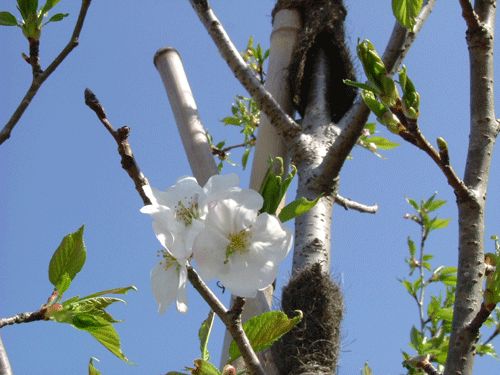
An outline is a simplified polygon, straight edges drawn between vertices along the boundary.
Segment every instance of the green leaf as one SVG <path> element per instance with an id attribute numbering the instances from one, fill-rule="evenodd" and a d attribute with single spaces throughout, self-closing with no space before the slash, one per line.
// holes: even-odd
<path id="1" fill-rule="evenodd" d="M 406 288 L 410 295 L 414 296 L 416 295 L 414 290 L 413 288 L 413 284 L 407 280 L 399 280 L 405 287 Z"/>
<path id="2" fill-rule="evenodd" d="M 441 200 L 435 200 L 437 201 L 432 201 L 431 203 L 426 205 L 425 208 L 428 211 L 426 212 L 431 212 L 436 210 L 441 207 L 447 203 L 447 201 Z"/>
<path id="3" fill-rule="evenodd" d="M 220 121 L 227 125 L 233 125 L 240 126 L 242 122 L 240 118 L 238 117 L 232 116 L 234 117 L 226 117 Z"/>
<path id="4" fill-rule="evenodd" d="M 355 82 L 348 79 L 344 79 L 343 82 L 347 85 L 356 87 L 366 91 L 371 92 L 375 94 L 379 94 L 378 93 L 376 90 L 376 89 L 369 85 L 364 83 Z"/>
<path id="5" fill-rule="evenodd" d="M 91 357 L 89 364 L 89 375 L 101 375 L 101 373 L 96 369 L 95 368 L 93 364 L 93 360 L 100 361 L 97 358 Z"/>
<path id="6" fill-rule="evenodd" d="M 431 222 L 430 229 L 439 229 L 447 227 L 449 222 L 451 221 L 451 218 L 447 219 L 436 219 Z"/>
<path id="7" fill-rule="evenodd" d="M 82 268 L 86 259 L 86 250 L 83 238 L 84 224 L 77 232 L 69 234 L 63 238 L 62 242 L 53 255 L 49 265 L 49 280 L 56 288 L 60 281 L 60 278 L 66 273 L 72 281 L 76 275 Z"/>
<path id="8" fill-rule="evenodd" d="M 56 288 L 60 295 L 61 295 L 68 289 L 71 284 L 71 280 L 72 281 L 68 273 L 66 272 L 60 276 L 60 277 L 56 286 Z"/>
<path id="9" fill-rule="evenodd" d="M 84 298 L 69 305 L 68 304 L 68 309 L 76 313 L 87 313 L 99 310 L 103 310 L 110 305 L 116 302 L 121 302 L 125 304 L 127 303 L 124 300 L 116 298 L 108 297 L 95 297 L 91 298 Z"/>
<path id="10" fill-rule="evenodd" d="M 19 25 L 15 16 L 8 12 L 4 11 L 3 11 L 1 12 L 0 13 L 0 25 L 9 26 L 19 26 Z"/>
<path id="11" fill-rule="evenodd" d="M 280 311 L 275 311 L 267 312 L 252 318 L 247 322 L 245 323 L 243 327 L 252 347 L 256 352 L 265 349 L 296 325 L 301 320 L 303 316 L 302 312 L 297 310 L 298 315 L 290 320 L 286 314 Z M 230 359 L 228 363 L 233 361 L 241 356 L 241 353 L 234 340 L 230 345 L 229 351 Z"/>
<path id="12" fill-rule="evenodd" d="M 433 256 L 435 255 L 428 254 L 426 255 L 424 255 L 423 258 L 424 261 L 430 260 L 435 257 Z"/>
<path id="13" fill-rule="evenodd" d="M 409 251 L 412 257 L 416 254 L 416 247 L 415 243 L 411 240 L 409 236 L 408 237 L 407 241 L 408 243 Z"/>
<path id="14" fill-rule="evenodd" d="M 410 205 L 418 212 L 420 211 L 420 207 L 415 200 L 411 199 L 407 197 L 405 197 L 405 198 Z"/>
<path id="15" fill-rule="evenodd" d="M 43 14 L 45 14 L 47 12 L 60 2 L 60 0 L 47 0 L 44 6 L 42 7 L 41 12 Z"/>
<path id="16" fill-rule="evenodd" d="M 45 25 L 51 22 L 56 22 L 60 21 L 64 18 L 70 15 L 68 14 L 70 13 L 62 14 L 64 13 L 59 13 L 54 15 L 49 19 L 50 20 L 43 24 Z"/>
<path id="17" fill-rule="evenodd" d="M 81 330 L 90 331 L 94 329 L 109 325 L 109 322 L 99 318 L 99 317 L 92 314 L 84 313 L 79 313 L 74 316 L 72 324 L 74 327 Z"/>
<path id="18" fill-rule="evenodd" d="M 390 141 L 383 137 L 378 136 L 375 136 L 367 138 L 367 142 L 373 143 L 379 148 L 384 150 L 388 150 L 396 147 L 400 145 L 400 143 L 395 143 Z"/>
<path id="19" fill-rule="evenodd" d="M 103 345 L 116 356 L 124 361 L 129 364 L 136 365 L 129 361 L 124 354 L 121 349 L 121 342 L 119 337 L 116 331 L 112 325 L 108 323 L 108 324 L 96 328 L 88 329 L 84 329 L 87 331 L 98 341 Z"/>
<path id="20" fill-rule="evenodd" d="M 203 322 L 201 326 L 198 334 L 200 342 L 201 358 L 207 362 L 210 358 L 209 352 L 207 346 L 208 346 L 208 342 L 214 322 L 215 314 L 211 309 L 207 318 L 204 322 Z"/>
<path id="21" fill-rule="evenodd" d="M 491 344 L 483 344 L 478 346 L 476 350 L 477 352 L 480 356 L 487 355 L 488 355 L 498 360 L 499 360 L 499 357 L 494 348 L 493 344 L 489 343 Z"/>
<path id="22" fill-rule="evenodd" d="M 242 164 L 243 170 L 245 170 L 248 160 L 251 150 L 251 148 L 247 148 L 245 152 L 242 157 Z"/>
<path id="23" fill-rule="evenodd" d="M 441 309 L 437 309 L 435 313 L 437 318 L 443 320 L 450 322 L 452 321 L 453 317 L 453 309 L 451 308 L 439 308 Z"/>
<path id="24" fill-rule="evenodd" d="M 137 291 L 137 288 L 134 286 L 129 286 L 127 287 L 123 287 L 111 289 L 95 293 L 92 294 L 81 298 L 82 300 L 96 297 L 108 294 L 127 294 L 128 291 L 131 290 Z"/>
<path id="25" fill-rule="evenodd" d="M 457 276 L 455 275 L 450 275 L 444 276 L 444 275 L 439 277 L 439 281 L 440 281 L 446 285 L 453 286 L 455 286 L 457 282 Z"/>
<path id="26" fill-rule="evenodd" d="M 221 374 L 217 368 L 213 365 L 207 361 L 205 361 L 201 359 L 195 359 L 194 362 L 197 368 L 193 369 L 188 368 L 186 369 L 191 370 L 191 374 L 204 375 L 219 375 Z"/>
<path id="27" fill-rule="evenodd" d="M 36 14 L 38 7 L 38 0 L 17 0 L 18 8 L 22 16 L 23 20 L 27 21 L 30 15 L 32 14 Z"/>
<path id="28" fill-rule="evenodd" d="M 457 272 L 457 268 L 452 266 L 448 267 L 446 267 L 441 269 L 440 272 L 440 274 L 444 275 L 451 274 L 456 274 Z"/>
<path id="29" fill-rule="evenodd" d="M 410 335 L 411 343 L 416 350 L 417 350 L 418 354 L 421 354 L 422 341 L 422 337 L 420 332 L 413 326 Z"/>
<path id="30" fill-rule="evenodd" d="M 373 375 L 373 373 L 371 369 L 368 365 L 368 361 L 367 361 L 364 366 L 361 372 L 361 375 Z"/>
<path id="31" fill-rule="evenodd" d="M 416 19 L 422 7 L 423 0 L 392 0 L 392 6 L 393 12 L 396 18 L 401 25 L 411 30 L 416 23 Z"/>
<path id="32" fill-rule="evenodd" d="M 317 203 L 321 197 L 321 196 L 312 201 L 310 201 L 303 197 L 290 203 L 283 208 L 280 213 L 279 216 L 280 221 L 284 223 L 285 222 L 294 218 L 308 211 L 314 207 Z"/>

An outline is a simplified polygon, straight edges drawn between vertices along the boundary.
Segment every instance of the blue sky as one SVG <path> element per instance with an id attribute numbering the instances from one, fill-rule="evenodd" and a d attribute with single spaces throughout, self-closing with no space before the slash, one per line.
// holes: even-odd
<path id="1" fill-rule="evenodd" d="M 86 224 L 87 263 L 66 294 L 66 298 L 121 286 L 135 285 L 139 290 L 124 297 L 128 305 L 111 306 L 110 313 L 126 322 L 116 325 L 125 355 L 139 366 L 130 366 L 115 358 L 88 334 L 51 321 L 4 327 L 1 334 L 15 374 L 36 373 L 86 373 L 90 356 L 102 360 L 96 366 L 104 374 L 162 374 L 188 366 L 199 356 L 197 332 L 209 309 L 189 286 L 189 314 L 181 316 L 173 308 L 160 317 L 151 291 L 149 274 L 161 246 L 154 235 L 150 216 L 139 213 L 142 203 L 127 174 L 121 168 L 115 142 L 83 101 L 84 88 L 91 88 L 102 103 L 114 128 L 127 125 L 133 129 L 129 140 L 139 165 L 154 187 L 165 189 L 182 175 L 191 174 L 160 77 L 152 63 L 156 50 L 169 45 L 179 50 L 204 124 L 218 140 L 238 143 L 238 131 L 224 126 L 218 121 L 229 115 L 234 96 L 246 92 L 232 76 L 188 1 L 109 1 L 93 1 L 80 38 L 80 44 L 45 83 L 6 143 L 0 146 L 0 250 L 0 317 L 38 309 L 53 291 L 47 275 L 48 263 L 63 236 Z M 356 374 L 368 359 L 375 375 L 403 374 L 401 350 L 412 352 L 407 345 L 412 324 L 419 325 L 417 306 L 396 279 L 406 277 L 407 235 L 418 241 L 419 227 L 402 217 L 411 210 L 404 195 L 419 200 L 438 191 L 438 198 L 449 201 L 438 213 L 440 218 L 454 218 L 449 227 L 431 234 L 426 251 L 436 255 L 433 265 L 456 265 L 458 236 L 453 192 L 431 159 L 407 143 L 383 154 L 388 158 L 384 161 L 361 149 L 355 149 L 341 173 L 340 194 L 366 204 L 380 204 L 376 216 L 334 208 L 332 232 L 332 273 L 344 290 L 346 307 L 339 374 Z M 438 2 L 404 63 L 422 98 L 420 128 L 431 142 L 441 135 L 449 142 L 451 162 L 460 177 L 463 173 L 467 147 L 469 117 L 468 60 L 464 24 L 458 3 Z M 31 83 L 31 69 L 20 57 L 29 47 L 18 28 L 0 27 L 0 96 L 0 123 L 5 124 Z M 236 46 L 242 51 L 251 35 L 267 49 L 271 30 L 272 0 L 222 0 L 211 4 Z M 382 53 L 394 24 L 389 2 L 347 1 L 348 15 L 346 29 L 352 51 L 358 38 L 371 40 Z M 41 47 L 41 68 L 45 68 L 67 43 L 78 14 L 80 1 L 62 1 L 55 9 L 71 16 L 42 30 Z M 494 155 L 491 173 L 485 236 L 500 235 L 498 155 Z M 218 321 L 210 345 L 213 363 L 219 363 L 223 327 Z M 492 358 L 477 358 L 475 373 L 497 373 L 500 363 Z M 281 288 L 290 273 L 290 258 L 282 264 L 277 286 Z M 222 173 L 239 172 L 242 187 L 248 186 L 249 172 L 227 166 Z M 16 13 L 14 0 L 1 0 L 0 9 Z M 398 138 L 380 127 L 380 134 L 398 143 Z M 360 63 L 356 64 L 361 81 Z M 228 302 L 228 292 L 221 297 Z"/>

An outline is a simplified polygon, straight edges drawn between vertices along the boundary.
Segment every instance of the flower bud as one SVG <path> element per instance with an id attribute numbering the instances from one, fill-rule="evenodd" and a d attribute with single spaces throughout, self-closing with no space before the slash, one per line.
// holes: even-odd
<path id="1" fill-rule="evenodd" d="M 370 41 L 365 40 L 359 44 L 358 42 L 357 51 L 358 56 L 362 63 L 366 75 L 371 84 L 380 96 L 381 101 L 389 107 L 394 106 L 396 101 L 399 97 L 399 93 L 394 81 L 391 76 L 387 72 L 386 67 Z"/>
<path id="2" fill-rule="evenodd" d="M 383 114 L 382 118 L 377 118 L 379 122 L 386 126 L 391 133 L 398 134 L 404 130 L 404 126 L 400 123 L 399 119 L 392 113 L 388 110 Z"/>
<path id="3" fill-rule="evenodd" d="M 419 115 L 420 96 L 418 92 L 416 92 L 415 87 L 412 81 L 408 77 L 406 71 L 406 67 L 403 65 L 402 69 L 398 71 L 399 75 L 399 82 L 403 91 L 403 106 L 405 111 L 405 115 L 409 118 L 416 119 Z"/>
<path id="4" fill-rule="evenodd" d="M 381 118 L 384 114 L 384 113 L 389 111 L 387 107 L 383 104 L 378 101 L 374 93 L 369 91 L 362 91 L 361 93 L 364 100 L 366 104 L 369 108 L 377 117 L 377 118 Z"/>

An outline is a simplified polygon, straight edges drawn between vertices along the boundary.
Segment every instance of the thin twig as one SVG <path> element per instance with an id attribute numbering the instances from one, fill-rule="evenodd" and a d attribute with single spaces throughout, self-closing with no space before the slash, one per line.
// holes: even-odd
<path id="1" fill-rule="evenodd" d="M 144 191 L 143 186 L 149 185 L 149 181 L 140 169 L 135 159 L 130 145 L 128 141 L 128 137 L 130 133 L 130 128 L 125 126 L 115 131 L 115 130 L 108 120 L 104 109 L 99 101 L 90 89 L 85 89 L 85 103 L 95 112 L 99 119 L 110 133 L 113 137 L 118 145 L 118 151 L 121 157 L 121 164 L 123 169 L 125 169 L 134 182 L 136 189 L 139 193 L 145 205 L 149 205 L 152 203 Z"/>
<path id="2" fill-rule="evenodd" d="M 378 210 L 378 205 L 376 202 L 374 205 L 370 206 L 364 205 L 362 204 L 341 196 L 337 194 L 335 197 L 335 203 L 338 204 L 346 209 L 346 210 L 353 209 L 360 212 L 366 213 L 370 213 L 375 214 Z"/>
<path id="3" fill-rule="evenodd" d="M 44 72 L 34 71 L 33 80 L 31 85 L 20 104 L 14 112 L 9 121 L 0 132 L 0 145 L 10 138 L 11 132 L 18 122 L 43 83 L 54 71 L 77 45 L 79 44 L 78 40 L 91 0 L 82 0 L 82 4 L 78 18 L 71 38 L 68 44 L 47 68 Z"/>
<path id="4" fill-rule="evenodd" d="M 298 135 L 301 129 L 299 125 L 289 116 L 285 112 L 278 104 L 264 87 L 257 76 L 253 72 L 245 62 L 237 50 L 206 0 L 189 0 L 209 34 L 218 48 L 222 56 L 233 72 L 235 76 L 254 99 L 258 103 L 260 108 L 277 128 L 281 133 L 285 140 L 291 141 L 294 137 Z"/>

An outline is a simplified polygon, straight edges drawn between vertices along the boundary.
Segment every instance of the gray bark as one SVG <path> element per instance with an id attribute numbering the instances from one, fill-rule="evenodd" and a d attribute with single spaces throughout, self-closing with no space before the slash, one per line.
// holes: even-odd
<path id="1" fill-rule="evenodd" d="M 475 1 L 475 10 L 479 22 L 475 27 L 470 25 L 466 35 L 470 60 L 470 89 L 471 111 L 469 144 L 463 181 L 470 191 L 469 197 L 457 200 L 459 219 L 459 247 L 457 285 L 451 336 L 445 375 L 453 375 L 457 374 L 468 375 L 473 373 L 475 350 L 479 332 L 469 326 L 480 309 L 483 296 L 482 290 L 485 270 L 484 260 L 485 210 L 487 186 L 493 149 L 499 130 L 499 122 L 496 118 L 494 106 L 493 54 L 496 1 Z"/>

